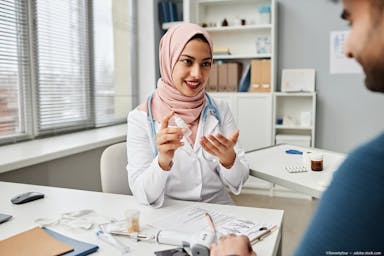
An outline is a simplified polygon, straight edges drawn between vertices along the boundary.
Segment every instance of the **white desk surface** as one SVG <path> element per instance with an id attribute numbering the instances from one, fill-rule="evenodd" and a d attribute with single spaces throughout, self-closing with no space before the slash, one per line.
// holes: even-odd
<path id="1" fill-rule="evenodd" d="M 293 190 L 312 196 L 316 198 L 320 198 L 322 194 L 329 184 L 332 178 L 334 172 L 345 158 L 344 154 L 313 148 L 306 148 L 285 144 L 281 144 L 275 146 L 264 148 L 246 153 L 250 168 L 250 175 Z M 288 154 L 284 152 L 289 149 L 295 149 L 307 152 L 319 152 L 323 153 L 323 171 L 317 172 L 309 170 L 310 171 L 299 173 L 290 173 L 284 169 L 286 165 L 291 165 L 295 163 L 302 164 L 302 155 Z"/>
<path id="2" fill-rule="evenodd" d="M 267 223 L 269 222 L 278 224 L 280 228 L 262 241 L 252 246 L 259 256 L 276 255 L 281 245 L 281 230 L 283 218 L 283 211 L 279 210 L 221 205 L 173 200 L 167 200 L 165 206 L 159 209 L 155 209 L 148 206 L 139 205 L 132 196 L 61 188 L 32 185 L 4 182 L 0 182 L 0 212 L 13 215 L 13 219 L 0 225 L 0 240 L 37 226 L 34 220 L 41 218 L 46 218 L 53 219 L 58 218 L 62 213 L 76 211 L 84 209 L 92 209 L 98 214 L 105 216 L 118 218 L 122 217 L 125 209 L 140 209 L 140 226 L 143 227 L 151 219 L 165 216 L 182 207 L 193 205 L 199 206 L 209 209 L 217 209 L 226 214 L 250 220 Z M 50 228 L 65 235 L 87 242 L 99 245 L 99 251 L 91 255 L 105 255 L 112 256 L 121 254 L 118 250 L 98 239 L 95 234 L 98 229 L 97 226 L 88 231 L 77 231 L 71 230 L 60 225 L 50 226 Z M 131 255 L 154 255 L 154 251 L 172 248 L 172 246 L 162 245 L 147 241 L 136 242 L 122 236 L 120 240 L 131 248 Z M 45 198 L 20 205 L 13 205 L 10 200 L 14 195 L 28 191 L 35 191 L 45 193 Z"/>

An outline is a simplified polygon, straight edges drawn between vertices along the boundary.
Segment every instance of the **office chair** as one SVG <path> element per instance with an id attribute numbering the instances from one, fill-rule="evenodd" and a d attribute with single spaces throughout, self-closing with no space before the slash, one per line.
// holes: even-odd
<path id="1" fill-rule="evenodd" d="M 132 195 L 128 182 L 128 176 L 126 168 L 127 162 L 128 164 L 127 157 L 126 142 L 122 142 L 115 144 L 111 145 L 104 150 L 101 156 L 100 163 L 101 184 L 103 192 L 121 194 L 125 194 Z"/>

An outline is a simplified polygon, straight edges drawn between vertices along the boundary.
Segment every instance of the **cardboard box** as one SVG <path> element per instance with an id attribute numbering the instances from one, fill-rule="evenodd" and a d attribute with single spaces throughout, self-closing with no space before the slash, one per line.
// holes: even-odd
<path id="1" fill-rule="evenodd" d="M 221 63 L 223 64 L 218 64 L 218 82 L 217 91 L 221 92 L 225 92 L 227 91 L 228 83 L 228 79 L 227 64 L 225 63 Z"/>
<path id="2" fill-rule="evenodd" d="M 234 62 L 232 63 L 227 63 L 227 80 L 228 78 L 227 85 L 227 91 L 230 92 L 237 92 L 239 83 L 240 75 L 241 64 L 239 63 Z"/>
<path id="3" fill-rule="evenodd" d="M 251 65 L 251 77 L 250 92 L 270 92 L 271 90 L 271 61 L 269 60 L 252 60 Z"/>
<path id="4" fill-rule="evenodd" d="M 206 91 L 213 92 L 217 92 L 218 88 L 218 64 L 214 63 L 215 64 L 212 64 L 210 73 L 207 84 L 206 89 Z"/>

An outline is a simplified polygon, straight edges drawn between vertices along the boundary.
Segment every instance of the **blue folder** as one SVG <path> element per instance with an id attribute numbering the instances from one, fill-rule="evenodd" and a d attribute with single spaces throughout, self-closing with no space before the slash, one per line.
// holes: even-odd
<path id="1" fill-rule="evenodd" d="M 92 253 L 97 251 L 99 247 L 98 246 L 98 245 L 88 243 L 81 241 L 68 237 L 56 232 L 44 227 L 43 228 L 43 229 L 46 233 L 50 235 L 56 239 L 73 247 L 75 249 L 74 250 L 67 253 L 60 255 L 63 256 L 84 256 Z"/>

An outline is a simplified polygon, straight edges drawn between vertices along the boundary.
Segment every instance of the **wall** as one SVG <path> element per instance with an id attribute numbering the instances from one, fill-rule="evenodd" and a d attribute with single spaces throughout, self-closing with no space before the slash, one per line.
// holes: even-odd
<path id="1" fill-rule="evenodd" d="M 4 173 L 0 173 L 0 180 L 3 181 L 51 186 L 96 191 L 101 191 L 100 166 L 100 160 L 101 154 L 106 147 L 103 147 L 81 153 L 58 159 L 22 168 Z"/>
<path id="2" fill-rule="evenodd" d="M 154 1 L 147 1 L 149 0 L 141 1 L 137 0 L 138 14 L 138 48 L 138 69 L 139 75 L 138 79 L 139 85 L 139 103 L 143 102 L 147 97 L 151 93 L 155 87 L 156 83 L 156 72 L 158 66 L 157 61 L 158 50 L 157 49 L 158 45 L 155 44 L 155 33 L 157 33 L 158 22 L 157 17 L 157 8 L 155 5 Z"/>
<path id="3" fill-rule="evenodd" d="M 341 4 L 335 4 L 328 0 L 316 0 L 312 1 L 302 0 L 278 0 L 279 5 L 278 60 L 278 81 L 281 81 L 281 69 L 286 68 L 316 68 L 316 85 L 318 94 L 316 136 L 316 147 L 342 152 L 348 152 L 354 147 L 370 138 L 384 129 L 384 120 L 377 111 L 384 109 L 384 95 L 370 92 L 363 86 L 364 75 L 331 75 L 329 71 L 329 50 L 330 30 L 347 30 L 346 22 L 340 19 Z"/>

